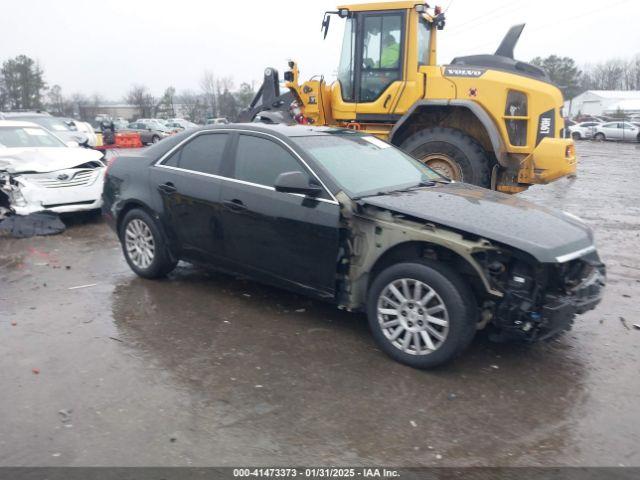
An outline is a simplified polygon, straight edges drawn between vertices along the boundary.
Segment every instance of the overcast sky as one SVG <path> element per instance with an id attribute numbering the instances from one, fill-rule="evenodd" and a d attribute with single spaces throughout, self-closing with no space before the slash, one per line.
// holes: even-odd
<path id="1" fill-rule="evenodd" d="M 48 85 L 60 84 L 65 94 L 80 92 L 90 95 L 96 92 L 112 100 L 120 101 L 132 83 L 147 85 L 156 96 L 168 86 L 197 90 L 204 70 L 211 70 L 218 76 L 233 76 L 235 82 L 261 80 L 264 66 L 272 66 L 284 72 L 288 57 L 298 60 L 303 80 L 319 73 L 329 77 L 335 74 L 343 28 L 343 21 L 334 17 L 328 38 L 323 42 L 320 29 L 323 11 L 336 8 L 335 0 L 242 0 L 238 1 L 152 0 L 107 0 L 103 1 L 59 0 L 4 0 L 0 23 L 0 61 L 23 53 L 37 59 L 43 67 Z M 640 52 L 640 1 L 636 0 L 442 0 L 441 5 L 447 9 L 447 26 L 439 38 L 439 63 L 445 63 L 457 55 L 493 52 L 509 27 L 517 23 L 527 23 L 516 50 L 516 58 L 525 60 L 554 53 L 573 57 L 580 64 L 618 57 L 627 58 Z"/>

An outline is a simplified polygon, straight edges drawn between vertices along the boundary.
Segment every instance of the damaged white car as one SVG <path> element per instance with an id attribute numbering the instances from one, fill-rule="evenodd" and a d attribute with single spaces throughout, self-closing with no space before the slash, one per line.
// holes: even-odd
<path id="1" fill-rule="evenodd" d="M 47 130 L 33 123 L 16 121 L 0 121 L 0 207 L 8 208 L 11 212 L 20 215 L 27 215 L 34 212 L 46 210 L 62 213 L 99 209 L 102 203 L 101 197 L 106 166 L 101 160 L 102 154 L 95 150 L 71 147 Z"/>

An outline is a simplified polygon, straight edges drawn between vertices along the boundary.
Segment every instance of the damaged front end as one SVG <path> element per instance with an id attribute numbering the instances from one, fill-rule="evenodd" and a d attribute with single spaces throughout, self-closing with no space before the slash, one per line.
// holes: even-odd
<path id="1" fill-rule="evenodd" d="M 479 330 L 491 325 L 498 333 L 491 335 L 494 340 L 518 340 L 530 342 L 546 339 L 571 328 L 575 315 L 591 310 L 601 301 L 606 275 L 605 266 L 600 260 L 594 246 L 559 258 L 554 262 L 544 262 L 519 249 L 476 235 L 360 202 L 349 203 L 346 198 L 340 198 L 345 229 L 349 238 L 345 239 L 339 275 L 341 288 L 339 302 L 343 308 L 354 310 L 362 308 L 372 278 L 389 264 L 420 258 L 443 263 L 456 271 L 473 290 L 478 306 Z"/>
<path id="2" fill-rule="evenodd" d="M 488 305 L 493 323 L 500 332 L 495 336 L 496 340 L 518 339 L 528 341 L 535 341 L 550 338 L 563 331 L 571 329 L 575 315 L 594 309 L 601 300 L 606 279 L 606 269 L 595 250 L 582 256 L 562 263 L 539 263 L 524 255 L 516 256 L 500 251 L 494 252 L 482 261 L 486 266 L 493 285 L 504 292 L 503 299 Z"/>
<path id="3" fill-rule="evenodd" d="M 101 196 L 105 165 L 99 160 L 93 160 L 73 167 L 49 172 L 13 172 L 0 170 L 0 205 L 19 215 L 27 215 L 39 211 L 48 210 L 60 213 L 86 210 L 99 209 L 101 205 Z"/>

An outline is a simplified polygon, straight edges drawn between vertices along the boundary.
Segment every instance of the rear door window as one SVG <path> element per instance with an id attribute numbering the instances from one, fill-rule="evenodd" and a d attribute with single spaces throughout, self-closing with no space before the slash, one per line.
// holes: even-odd
<path id="1" fill-rule="evenodd" d="M 175 152 L 171 156 L 164 164 L 165 165 L 179 168 L 196 172 L 215 175 L 219 174 L 223 158 L 229 135 L 225 133 L 217 133 L 215 134 L 202 134 L 197 136 L 182 146 Z"/>

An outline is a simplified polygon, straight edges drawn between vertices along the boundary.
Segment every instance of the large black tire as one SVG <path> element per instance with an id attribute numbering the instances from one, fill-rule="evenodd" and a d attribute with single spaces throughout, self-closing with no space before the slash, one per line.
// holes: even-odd
<path id="1" fill-rule="evenodd" d="M 600 132 L 599 132 L 594 135 L 594 140 L 598 141 L 602 141 L 606 140 L 604 133 Z"/>
<path id="2" fill-rule="evenodd" d="M 127 212 L 121 224 L 120 231 L 120 240 L 125 258 L 131 269 L 139 276 L 150 279 L 164 277 L 174 269 L 177 264 L 177 260 L 170 255 L 164 235 L 157 225 L 153 218 L 144 210 L 135 208 Z M 135 258 L 136 252 L 131 253 L 128 247 L 127 242 L 128 229 L 131 224 L 143 229 L 146 227 L 152 238 L 152 247 L 153 253 L 150 255 L 151 259 L 148 265 L 141 261 L 139 256 Z"/>
<path id="3" fill-rule="evenodd" d="M 426 260 L 418 260 L 411 262 L 396 264 L 384 270 L 375 278 L 368 292 L 367 307 L 368 321 L 373 336 L 380 349 L 399 362 L 415 368 L 425 369 L 435 367 L 450 361 L 468 347 L 474 337 L 477 327 L 478 311 L 474 295 L 468 286 L 455 271 L 440 263 Z M 427 291 L 424 284 L 437 294 L 432 300 L 422 303 L 411 300 L 404 302 L 400 301 L 396 310 L 411 315 L 421 314 L 412 318 L 393 314 L 388 315 L 378 310 L 388 308 L 383 298 L 385 293 L 389 295 L 389 285 L 402 280 L 411 280 L 423 283 L 420 292 Z M 423 330 L 443 332 L 445 327 L 432 323 L 427 324 L 424 314 L 432 302 L 444 304 L 447 314 L 432 313 L 448 319 L 448 329 L 442 341 L 431 335 L 431 341 L 442 342 L 431 351 L 426 344 L 416 347 L 416 342 L 425 342 L 414 336 L 406 348 L 393 342 L 403 343 L 410 333 L 409 328 Z M 398 330 L 383 329 L 382 323 L 388 324 L 395 320 L 402 322 L 403 333 L 394 340 L 390 338 L 397 334 Z M 416 294 L 416 289 L 411 290 L 412 283 L 408 282 L 410 296 L 421 297 L 420 293 Z M 412 335 L 423 335 L 420 331 L 412 331 Z"/>
<path id="4" fill-rule="evenodd" d="M 582 138 L 581 133 L 576 131 L 574 132 L 572 132 L 571 136 L 573 140 L 581 140 Z"/>
<path id="5" fill-rule="evenodd" d="M 433 168 L 440 173 L 450 177 L 454 180 L 461 181 L 487 188 L 491 187 L 491 170 L 493 165 L 482 146 L 473 138 L 456 129 L 439 127 L 433 127 L 416 132 L 402 142 L 401 148 L 419 160 Z M 446 167 L 447 163 L 451 163 L 450 175 Z"/>

